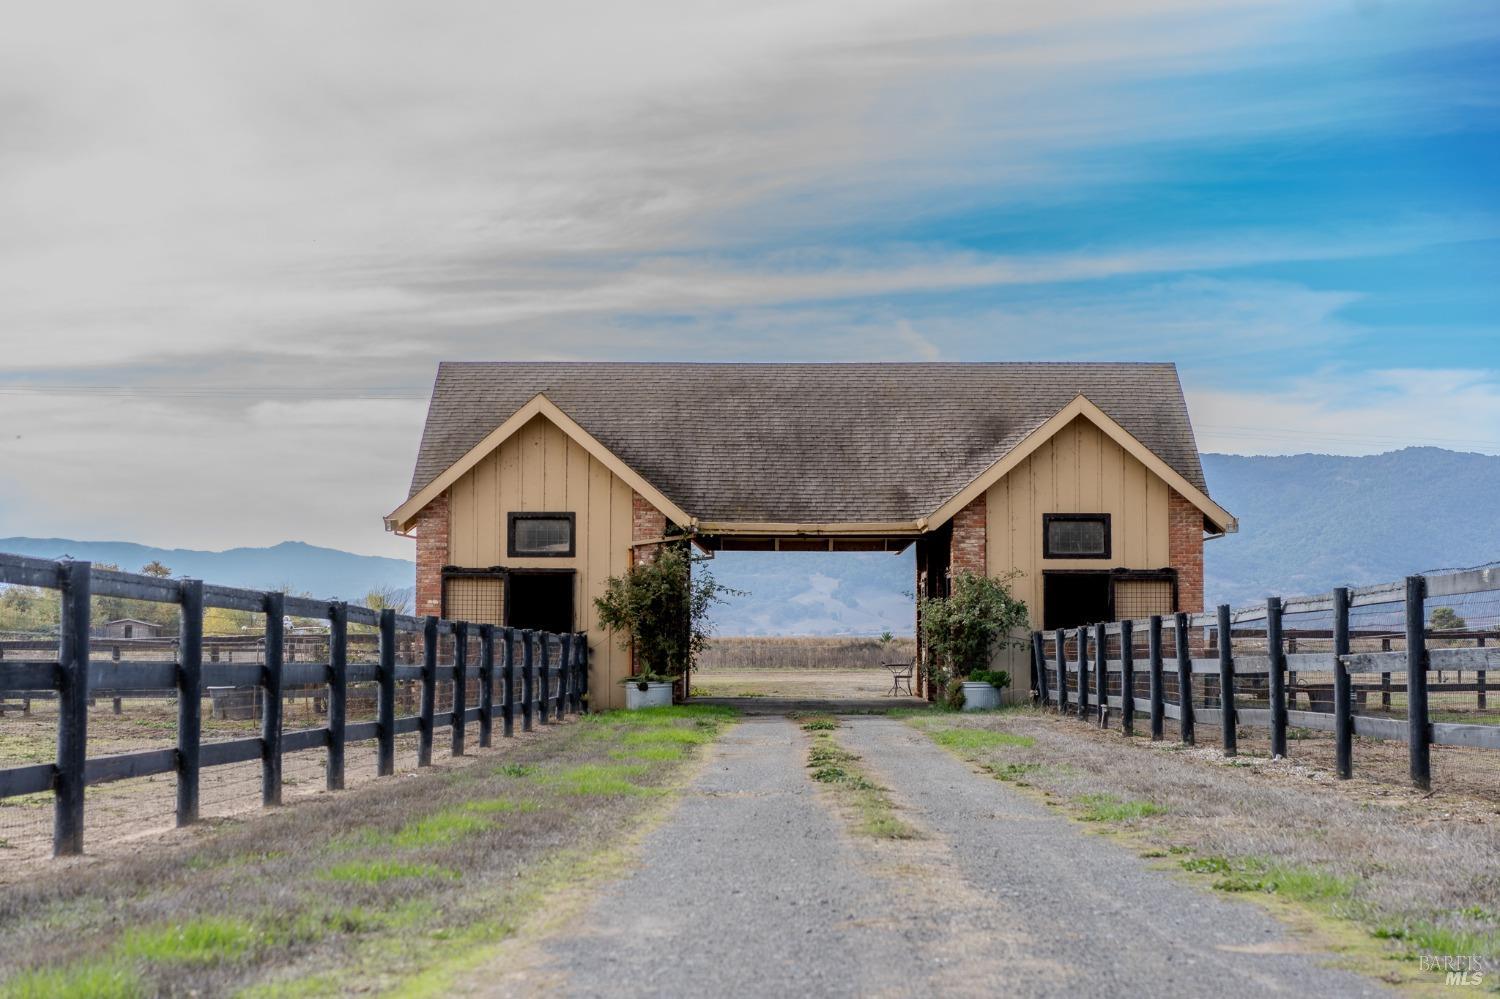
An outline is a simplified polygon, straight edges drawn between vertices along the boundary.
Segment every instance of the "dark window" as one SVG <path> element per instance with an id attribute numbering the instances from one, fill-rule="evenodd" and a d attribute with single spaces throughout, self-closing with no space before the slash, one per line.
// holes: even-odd
<path id="1" fill-rule="evenodd" d="M 128 624 L 124 626 L 123 638 L 133 638 L 133 625 Z"/>
<path id="2" fill-rule="evenodd" d="M 1064 571 L 1043 571 L 1043 628 L 1048 631 L 1106 622 L 1113 619 L 1111 600 L 1111 574 L 1107 571 Z"/>
<path id="3" fill-rule="evenodd" d="M 506 614 L 505 624 L 511 627 L 559 633 L 571 632 L 574 628 L 574 598 L 575 574 L 573 570 L 534 569 L 530 570 L 510 570 L 507 575 Z"/>
<path id="4" fill-rule="evenodd" d="M 1045 558 L 1109 558 L 1111 554 L 1110 514 L 1044 514 L 1044 549 L 1043 554 Z"/>
<path id="5" fill-rule="evenodd" d="M 571 513 L 510 513 L 508 517 L 508 553 L 510 557 L 573 557 L 575 553 L 575 515 Z"/>

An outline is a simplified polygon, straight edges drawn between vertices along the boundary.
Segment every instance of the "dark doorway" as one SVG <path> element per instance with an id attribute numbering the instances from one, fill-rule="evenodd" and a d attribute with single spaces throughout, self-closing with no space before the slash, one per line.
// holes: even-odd
<path id="1" fill-rule="evenodd" d="M 1051 631 L 1061 628 L 1069 628 L 1112 620 L 1111 575 L 1108 571 L 1051 571 L 1043 573 L 1044 630 Z"/>
<path id="2" fill-rule="evenodd" d="M 574 570 L 511 570 L 507 573 L 505 594 L 506 622 L 509 627 L 561 633 L 574 631 Z"/>

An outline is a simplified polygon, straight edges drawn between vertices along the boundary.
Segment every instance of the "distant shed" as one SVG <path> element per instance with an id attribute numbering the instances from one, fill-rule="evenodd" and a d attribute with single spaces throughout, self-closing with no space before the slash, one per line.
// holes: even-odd
<path id="1" fill-rule="evenodd" d="M 119 618 L 105 622 L 101 629 L 101 637 L 129 639 L 134 638 L 153 638 L 160 637 L 162 633 L 162 627 L 157 623 L 131 618 Z"/>

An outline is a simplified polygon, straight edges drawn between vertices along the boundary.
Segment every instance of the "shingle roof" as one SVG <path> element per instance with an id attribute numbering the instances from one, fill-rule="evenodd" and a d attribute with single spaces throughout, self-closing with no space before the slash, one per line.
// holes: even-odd
<path id="1" fill-rule="evenodd" d="M 1081 392 L 1193 485 L 1205 488 L 1198 452 L 1174 364 L 1118 363 L 960 363 L 738 364 L 565 362 L 443 362 L 439 367 L 409 495 L 414 495 L 540 392 L 691 516 L 711 521 L 836 522 L 907 521 L 930 514 Z"/>

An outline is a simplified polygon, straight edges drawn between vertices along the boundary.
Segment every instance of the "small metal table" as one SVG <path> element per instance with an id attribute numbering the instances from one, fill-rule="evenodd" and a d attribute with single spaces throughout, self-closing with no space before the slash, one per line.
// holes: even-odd
<path id="1" fill-rule="evenodd" d="M 887 696 L 901 695 L 903 684 L 907 695 L 913 695 L 912 684 L 914 669 L 914 662 L 907 662 L 903 663 L 890 663 L 881 665 L 892 674 L 892 688 L 887 692 Z"/>

